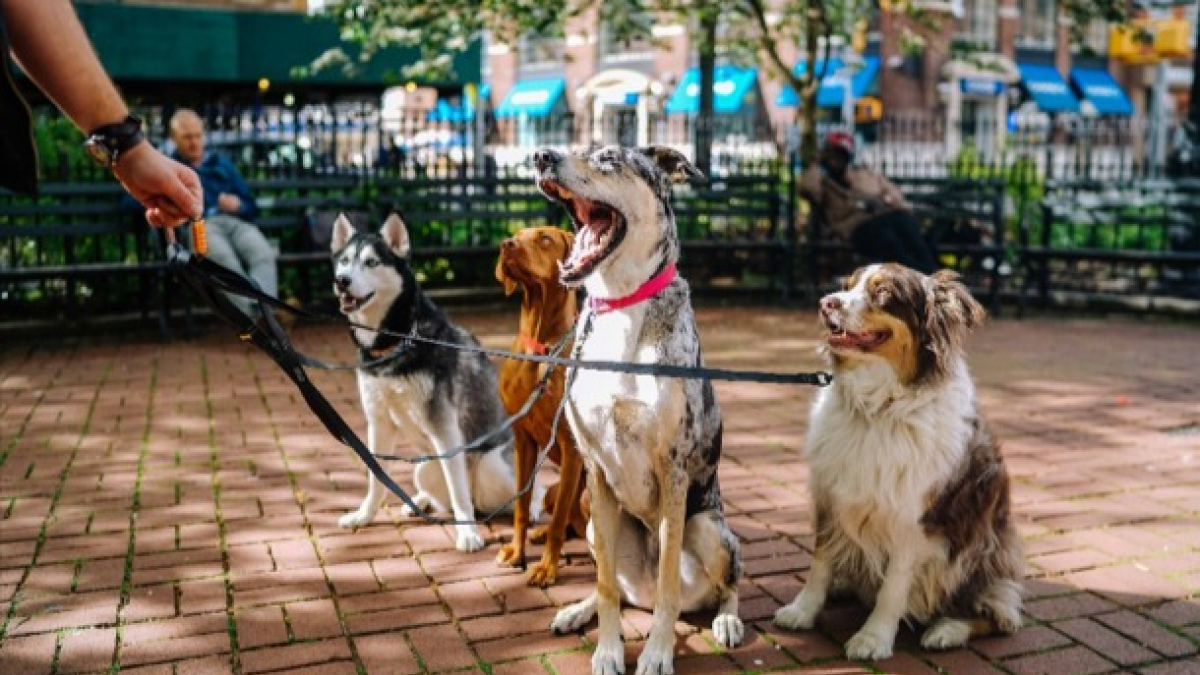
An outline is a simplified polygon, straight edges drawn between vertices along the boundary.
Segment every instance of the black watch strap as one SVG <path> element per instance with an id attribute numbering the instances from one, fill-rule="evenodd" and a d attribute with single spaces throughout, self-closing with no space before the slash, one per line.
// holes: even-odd
<path id="1" fill-rule="evenodd" d="M 100 164 L 111 167 L 116 163 L 121 154 L 129 150 L 145 139 L 142 130 L 142 120 L 130 114 L 121 122 L 102 126 L 92 131 L 85 142 L 90 155 Z"/>

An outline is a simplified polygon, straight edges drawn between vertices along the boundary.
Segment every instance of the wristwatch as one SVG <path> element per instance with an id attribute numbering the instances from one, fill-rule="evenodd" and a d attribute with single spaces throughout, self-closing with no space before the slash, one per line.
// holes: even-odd
<path id="1" fill-rule="evenodd" d="M 121 155 L 145 139 L 142 130 L 142 120 L 130 114 L 121 122 L 103 126 L 91 132 L 85 141 L 84 146 L 90 157 L 99 165 L 110 168 L 114 166 Z"/>

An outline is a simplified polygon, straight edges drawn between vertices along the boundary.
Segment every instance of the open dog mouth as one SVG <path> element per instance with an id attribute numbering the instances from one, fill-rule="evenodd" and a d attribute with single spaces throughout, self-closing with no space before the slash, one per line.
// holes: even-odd
<path id="1" fill-rule="evenodd" d="M 344 313 L 350 313 L 359 310 L 372 300 L 375 294 L 374 292 L 360 298 L 352 295 L 344 291 L 338 291 L 337 294 L 339 300 L 340 310 Z"/>
<path id="2" fill-rule="evenodd" d="M 577 234 L 573 247 L 567 260 L 561 264 L 561 281 L 568 284 L 576 283 L 587 277 L 617 246 L 625 236 L 626 221 L 616 208 L 598 201 L 590 200 L 576 194 L 552 179 L 542 179 L 538 184 L 542 192 L 548 197 L 565 205 Z"/>
<path id="3" fill-rule="evenodd" d="M 856 332 L 847 331 L 836 319 L 826 318 L 825 323 L 830 332 L 827 341 L 830 347 L 836 349 L 855 349 L 863 351 L 867 351 L 881 345 L 891 338 L 891 331 L 887 329 Z"/>

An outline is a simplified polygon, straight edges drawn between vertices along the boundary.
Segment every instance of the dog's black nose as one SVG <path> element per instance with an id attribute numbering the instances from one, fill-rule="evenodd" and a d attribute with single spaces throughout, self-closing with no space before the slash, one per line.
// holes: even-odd
<path id="1" fill-rule="evenodd" d="M 544 171 L 554 166 L 559 162 L 561 158 L 559 154 L 553 150 L 547 149 L 542 149 L 534 152 L 533 159 L 535 166 L 539 171 Z"/>
<path id="2" fill-rule="evenodd" d="M 349 287 L 352 283 L 352 279 L 348 276 L 344 275 L 340 275 L 335 278 L 335 282 L 339 289 L 345 289 Z"/>
<path id="3" fill-rule="evenodd" d="M 843 304 L 841 300 L 835 296 L 831 295 L 829 296 L 825 296 L 820 302 L 820 307 L 822 311 L 827 312 L 837 311 L 843 307 Z"/>

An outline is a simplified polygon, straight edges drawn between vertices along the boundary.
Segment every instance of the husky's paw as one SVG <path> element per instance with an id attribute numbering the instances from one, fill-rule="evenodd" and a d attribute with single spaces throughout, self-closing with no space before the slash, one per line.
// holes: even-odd
<path id="1" fill-rule="evenodd" d="M 485 540 L 481 534 L 474 528 L 470 526 L 462 526 L 457 532 L 456 549 L 462 552 L 469 553 L 478 551 L 484 548 L 486 544 Z"/>
<path id="2" fill-rule="evenodd" d="M 864 628 L 849 639 L 845 646 L 847 657 L 853 660 L 867 660 L 872 661 L 886 659 L 892 657 L 894 637 L 884 636 Z"/>
<path id="3" fill-rule="evenodd" d="M 943 650 L 961 647 L 966 645 L 971 633 L 970 625 L 966 622 L 960 620 L 942 617 L 923 633 L 921 640 L 921 644 L 923 648 L 931 650 Z"/>
<path id="4" fill-rule="evenodd" d="M 417 492 L 417 494 L 413 495 L 412 499 L 419 509 L 419 512 L 408 504 L 404 504 L 400 509 L 401 516 L 406 517 L 415 517 L 421 514 L 429 511 L 432 501 L 431 496 L 424 492 Z"/>
<path id="5" fill-rule="evenodd" d="M 774 615 L 773 622 L 778 626 L 790 629 L 811 629 L 815 624 L 815 620 L 820 607 L 813 607 L 798 600 L 779 608 Z"/>
<path id="6" fill-rule="evenodd" d="M 715 617 L 711 627 L 715 640 L 724 648 L 734 648 L 742 642 L 744 635 L 744 626 L 739 617 L 734 614 L 720 614 Z"/>
<path id="7" fill-rule="evenodd" d="M 595 614 L 595 604 L 586 599 L 568 606 L 559 611 L 551 622 L 550 627 L 552 633 L 561 635 L 576 632 L 591 621 Z"/>
<path id="8" fill-rule="evenodd" d="M 667 640 L 655 640 L 653 636 L 647 640 L 643 651 L 638 660 L 636 675 L 674 675 L 673 663 L 674 633 L 672 632 Z"/>
<path id="9" fill-rule="evenodd" d="M 625 671 L 623 644 L 618 641 L 613 645 L 603 644 L 597 647 L 592 658 L 592 675 L 624 675 Z"/>
<path id="10" fill-rule="evenodd" d="M 346 529 L 355 530 L 370 524 L 374 516 L 374 512 L 360 507 L 360 508 L 339 518 L 338 523 L 341 528 Z"/>

